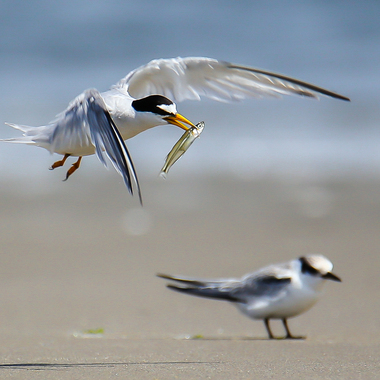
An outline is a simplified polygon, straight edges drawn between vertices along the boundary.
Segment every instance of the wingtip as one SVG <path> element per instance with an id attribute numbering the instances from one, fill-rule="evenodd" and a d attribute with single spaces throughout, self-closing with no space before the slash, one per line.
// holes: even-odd
<path id="1" fill-rule="evenodd" d="M 165 279 L 169 279 L 169 280 L 173 278 L 169 275 L 168 275 L 161 273 L 156 273 L 156 275 L 157 277 Z"/>
<path id="2" fill-rule="evenodd" d="M 326 95 L 336 99 L 344 101 L 351 102 L 351 99 L 347 97 L 334 92 L 328 92 L 324 94 Z"/>
<path id="3" fill-rule="evenodd" d="M 318 86 L 281 74 L 269 71 L 235 64 L 231 63 L 225 63 L 228 68 L 243 70 L 250 72 L 274 77 L 278 79 L 287 81 L 296 85 L 304 87 L 308 89 L 317 93 L 337 99 L 350 102 L 351 101 L 349 98 L 332 91 L 327 90 Z M 300 93 L 300 95 L 318 98 L 315 96 L 303 93 Z"/>
<path id="4" fill-rule="evenodd" d="M 185 287 L 179 286 L 172 284 L 167 284 L 166 287 L 171 290 L 179 292 L 190 292 L 194 290 L 193 288 L 189 287 Z"/>
<path id="5" fill-rule="evenodd" d="M 183 288 L 176 286 L 172 284 L 168 284 L 165 286 L 169 289 L 173 290 L 177 290 L 186 289 L 184 288 Z"/>

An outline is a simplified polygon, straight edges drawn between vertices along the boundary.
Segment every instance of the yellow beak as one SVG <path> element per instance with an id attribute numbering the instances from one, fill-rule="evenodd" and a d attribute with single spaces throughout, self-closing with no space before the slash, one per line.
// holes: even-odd
<path id="1" fill-rule="evenodd" d="M 171 124 L 179 127 L 185 130 L 185 131 L 189 129 L 190 128 L 181 123 L 185 123 L 191 126 L 191 127 L 195 127 L 195 125 L 190 121 L 178 113 L 174 116 L 169 116 L 164 118 L 167 122 Z"/>

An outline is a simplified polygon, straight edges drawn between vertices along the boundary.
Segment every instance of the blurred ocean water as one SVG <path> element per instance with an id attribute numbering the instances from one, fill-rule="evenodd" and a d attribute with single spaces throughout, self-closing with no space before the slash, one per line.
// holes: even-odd
<path id="1" fill-rule="evenodd" d="M 378 21 L 380 3 L 373 1 L 321 1 L 238 1 L 174 1 L 160 2 L 144 0 L 136 1 L 24 1 L 1 1 L 0 73 L 2 88 L 1 121 L 30 125 L 46 124 L 65 108 L 70 100 L 87 88 L 94 87 L 103 92 L 134 68 L 156 58 L 182 56 L 207 56 L 275 71 L 313 83 L 350 97 L 353 101 L 349 103 L 323 97 L 319 101 L 297 98 L 253 100 L 227 105 L 211 102 L 185 102 L 178 105 L 179 111 L 194 122 L 205 120 L 206 127 L 202 136 L 172 170 L 171 175 L 210 174 L 232 175 L 247 180 L 262 176 L 303 177 L 364 175 L 380 177 L 379 131 L 380 121 L 380 25 Z M 182 132 L 173 128 L 161 127 L 146 132 L 127 142 L 137 168 L 143 176 L 158 173 L 166 155 Z M 0 171 L 2 178 L 47 178 L 50 173 L 45 169 L 58 157 L 51 157 L 47 151 L 30 147 L 3 143 L 0 147 Z M 15 137 L 19 132 L 0 123 L 0 138 Z M 96 158 L 88 159 L 95 175 L 103 169 Z"/>

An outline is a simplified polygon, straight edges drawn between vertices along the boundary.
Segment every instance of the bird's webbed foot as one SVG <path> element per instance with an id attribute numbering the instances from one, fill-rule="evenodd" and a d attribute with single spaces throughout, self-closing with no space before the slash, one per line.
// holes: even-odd
<path id="1" fill-rule="evenodd" d="M 79 167 L 82 159 L 82 156 L 80 156 L 76 162 L 72 164 L 72 165 L 69 170 L 68 170 L 66 174 L 66 178 L 62 181 L 66 181 Z"/>
<path id="2" fill-rule="evenodd" d="M 57 161 L 54 163 L 53 164 L 49 169 L 50 170 L 54 170 L 56 168 L 63 166 L 67 159 L 70 155 L 71 154 L 65 154 L 62 160 Z"/>

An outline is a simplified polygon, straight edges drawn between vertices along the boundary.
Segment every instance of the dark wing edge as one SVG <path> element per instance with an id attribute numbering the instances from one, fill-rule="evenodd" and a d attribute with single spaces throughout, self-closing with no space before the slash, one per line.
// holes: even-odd
<path id="1" fill-rule="evenodd" d="M 219 300 L 223 300 L 233 302 L 243 302 L 242 299 L 234 295 L 234 292 L 230 292 L 230 288 L 226 288 L 222 286 L 226 282 L 222 281 L 211 281 L 194 279 L 188 278 L 184 278 L 158 273 L 157 276 L 158 277 L 169 280 L 178 282 L 182 285 L 167 284 L 166 286 L 170 289 L 179 292 L 189 294 L 195 296 L 206 298 L 210 298 Z"/>
<path id="2" fill-rule="evenodd" d="M 194 287 L 184 287 L 176 286 L 168 283 L 167 287 L 172 290 L 179 292 L 188 294 L 200 297 L 233 302 L 242 302 L 242 300 L 236 297 L 230 293 L 221 291 L 217 288 Z"/>
<path id="3" fill-rule="evenodd" d="M 272 77 L 289 82 L 298 86 L 301 86 L 315 92 L 334 98 L 346 101 L 350 101 L 349 98 L 334 92 L 325 89 L 320 87 L 297 79 L 265 70 L 257 69 L 249 67 L 233 64 L 225 61 L 226 66 L 232 69 L 236 69 L 267 76 Z M 308 93 L 304 93 L 300 92 L 300 95 L 309 96 L 313 96 Z"/>
<path id="4" fill-rule="evenodd" d="M 288 76 L 269 71 L 205 57 L 179 57 L 166 59 L 156 59 L 134 70 L 112 87 L 125 90 L 134 97 L 141 97 L 153 93 L 158 93 L 178 102 L 186 99 L 191 100 L 199 100 L 204 97 L 220 101 L 237 101 L 250 97 L 277 96 L 286 94 L 317 98 L 319 94 L 350 102 L 349 98 L 332 91 Z M 214 70 L 221 70 L 220 75 L 214 75 Z M 185 81 L 180 78 L 188 73 Z M 164 81 L 167 76 L 170 86 Z M 234 70 L 237 75 L 234 79 Z"/>
<path id="5" fill-rule="evenodd" d="M 206 284 L 204 281 L 187 278 L 185 278 L 174 276 L 169 275 L 161 273 L 157 273 L 156 275 L 157 277 L 165 279 L 179 282 L 193 285 L 198 286 L 205 286 Z"/>
<path id="6" fill-rule="evenodd" d="M 106 154 L 117 171 L 123 178 L 125 184 L 132 196 L 133 194 L 133 183 L 136 188 L 139 196 L 140 204 L 143 205 L 140 186 L 134 165 L 130 154 L 115 124 L 112 119 L 100 94 L 96 89 L 88 90 L 88 122 L 92 141 L 95 147 L 97 156 L 102 163 L 107 167 L 105 156 Z"/>
<path id="7" fill-rule="evenodd" d="M 247 277 L 244 281 L 244 285 L 239 289 L 237 295 L 252 297 L 258 297 L 270 294 L 274 294 L 280 292 L 283 288 L 285 286 L 291 282 L 291 277 L 278 277 L 275 275 L 269 275 L 256 275 L 251 277 Z"/>

